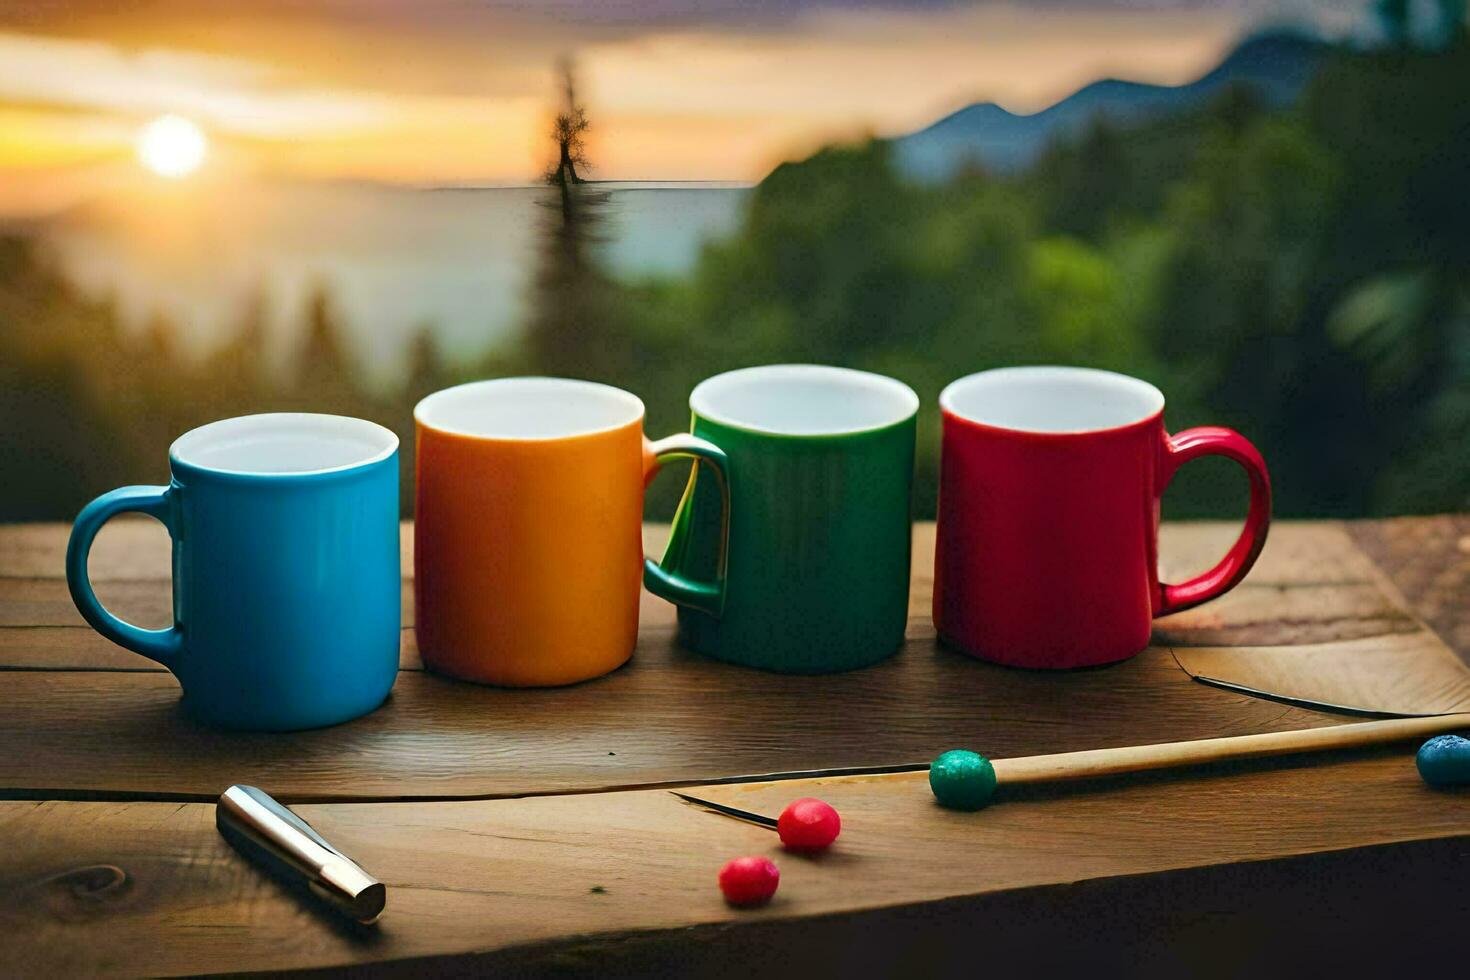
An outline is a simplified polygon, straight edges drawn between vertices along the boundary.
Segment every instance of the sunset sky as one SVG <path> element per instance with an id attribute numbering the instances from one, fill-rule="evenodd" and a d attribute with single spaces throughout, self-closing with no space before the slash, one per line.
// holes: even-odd
<path id="1" fill-rule="evenodd" d="M 1044 0 L 1030 3 L 852 0 L 295 0 L 137 0 L 0 0 L 0 214 L 41 213 L 130 182 L 166 179 L 140 165 L 139 134 L 162 115 L 181 117 L 204 133 L 208 148 L 193 180 L 221 180 L 243 175 L 431 184 L 525 182 L 544 168 L 557 58 L 572 55 L 594 126 L 592 176 L 607 179 L 758 179 L 775 163 L 837 137 L 906 132 L 976 99 L 993 99 L 1016 111 L 1032 111 L 1103 75 L 1178 84 L 1204 72 L 1245 29 L 1286 19 L 1341 32 L 1367 3 L 1318 0 Z"/>

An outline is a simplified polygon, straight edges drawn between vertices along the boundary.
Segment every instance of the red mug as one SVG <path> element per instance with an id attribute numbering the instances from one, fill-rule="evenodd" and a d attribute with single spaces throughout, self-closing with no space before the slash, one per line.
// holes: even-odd
<path id="1" fill-rule="evenodd" d="M 1267 540 L 1271 503 L 1269 477 L 1262 457 L 1251 443 L 1230 429 L 1202 426 L 1170 436 L 1163 426 L 1164 395 L 1149 383 L 1113 372 L 1069 367 L 1017 367 L 980 372 L 953 382 L 940 395 L 943 427 L 933 613 L 940 638 L 974 656 L 1004 664 L 1032 668 L 1076 668 L 1131 658 L 1148 645 L 1153 618 L 1186 609 L 1224 594 L 1243 579 Z M 1249 476 L 1250 504 L 1242 533 L 1225 557 L 1212 570 L 1179 585 L 1160 583 L 1157 568 L 1157 538 L 1161 495 L 1181 464 L 1210 454 L 1239 462 Z"/>

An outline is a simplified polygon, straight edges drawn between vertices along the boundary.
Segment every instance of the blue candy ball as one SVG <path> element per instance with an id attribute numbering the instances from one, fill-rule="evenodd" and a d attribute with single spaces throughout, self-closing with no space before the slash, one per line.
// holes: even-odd
<path id="1" fill-rule="evenodd" d="M 970 811 L 976 810 L 988 804 L 996 789 L 996 776 L 992 764 L 984 757 L 968 750 L 951 750 L 940 755 L 930 766 L 929 779 L 932 792 L 939 803 L 948 808 Z"/>
<path id="2" fill-rule="evenodd" d="M 1421 746 L 1416 757 L 1416 765 L 1419 773 L 1426 783 L 1435 786 L 1447 786 L 1470 785 L 1470 740 L 1457 735 L 1441 735 L 1430 739 Z"/>

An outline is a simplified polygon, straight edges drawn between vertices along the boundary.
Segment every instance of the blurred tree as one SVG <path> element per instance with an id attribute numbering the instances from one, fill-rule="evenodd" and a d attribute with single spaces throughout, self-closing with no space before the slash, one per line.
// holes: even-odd
<path id="1" fill-rule="evenodd" d="M 1096 240 L 1102 235 L 1111 217 L 1131 204 L 1124 196 L 1134 184 L 1130 172 L 1131 161 L 1124 150 L 1125 137 L 1105 118 L 1099 117 L 1090 124 L 1078 144 L 1067 153 L 1048 157 L 1049 167 L 1044 179 L 1048 185 L 1048 201 L 1047 224 L 1058 232 Z"/>
<path id="2" fill-rule="evenodd" d="M 1402 510 L 1410 500 L 1419 509 L 1463 509 L 1470 505 L 1470 466 L 1453 464 L 1454 447 L 1470 439 L 1470 231 L 1470 197 L 1464 193 L 1465 174 L 1470 171 L 1470 101 L 1447 93 L 1470 91 L 1470 47 L 1460 26 L 1457 42 L 1441 53 L 1381 51 L 1335 61 L 1313 89 L 1305 107 L 1307 123 L 1338 161 L 1344 176 L 1342 204 L 1325 222 L 1335 246 L 1325 288 L 1324 333 L 1333 350 L 1351 363 L 1372 412 L 1357 444 L 1394 463 L 1382 468 L 1368 510 Z"/>
<path id="3" fill-rule="evenodd" d="M 1360 463 L 1349 446 L 1316 443 L 1312 434 L 1324 415 L 1335 415 L 1349 428 L 1368 411 L 1343 362 L 1322 339 L 1317 275 L 1330 250 L 1323 218 L 1335 206 L 1341 179 L 1331 156 L 1297 127 L 1273 118 L 1236 134 L 1220 128 L 1206 137 L 1206 147 L 1190 180 L 1176 186 L 1165 220 L 1175 240 L 1149 334 L 1162 359 L 1181 376 L 1172 395 L 1200 413 L 1190 421 L 1214 421 L 1246 429 L 1277 469 L 1277 497 L 1285 513 L 1310 505 L 1330 514 L 1361 508 L 1369 492 L 1364 481 L 1347 478 Z"/>
<path id="4" fill-rule="evenodd" d="M 859 146 L 825 150 L 803 165 L 779 167 L 755 189 L 741 240 L 709 250 L 694 287 L 702 300 L 696 314 L 707 337 L 722 348 L 725 362 L 746 361 L 747 354 L 774 346 L 799 359 L 850 361 L 855 350 L 911 343 L 905 331 L 915 318 L 904 309 L 915 298 L 908 229 L 915 220 L 918 195 L 898 179 L 889 163 L 887 144 L 871 141 Z"/>
<path id="5" fill-rule="evenodd" d="M 568 57 L 559 62 L 558 67 L 563 93 L 563 105 L 553 118 L 552 137 L 558 147 L 557 160 L 547 172 L 546 183 L 562 186 L 584 182 L 577 170 L 578 165 L 588 170 L 584 137 L 590 126 L 584 107 L 577 99 L 573 64 Z"/>
<path id="6" fill-rule="evenodd" d="M 538 202 L 544 208 L 539 252 L 527 332 L 529 354 L 537 369 L 552 374 L 611 380 L 620 376 L 628 363 L 627 340 L 620 315 L 622 296 L 603 267 L 598 252 L 605 240 L 603 212 L 609 202 L 608 194 L 569 182 L 551 188 L 549 197 Z"/>
<path id="7" fill-rule="evenodd" d="M 299 405 L 351 405 L 356 400 L 353 379 L 355 372 L 342 343 L 340 326 L 325 285 L 318 284 L 308 296 L 302 333 L 303 339 L 298 359 L 298 370 L 290 400 Z"/>
<path id="8" fill-rule="evenodd" d="M 590 190 L 575 167 L 589 168 L 582 136 L 591 127 L 584 108 L 576 99 L 572 64 L 563 61 L 564 109 L 558 113 L 552 134 L 558 159 L 548 170 L 549 195 L 538 202 L 543 209 L 542 233 L 527 332 L 528 354 L 537 371 L 616 382 L 629 371 L 631 354 L 623 311 L 623 295 L 604 268 L 598 251 L 605 242 L 605 211 L 609 203 L 608 193 Z"/>
<path id="9" fill-rule="evenodd" d="M 1375 8 L 1380 27 L 1386 40 L 1391 44 L 1407 44 L 1410 34 L 1410 14 L 1411 0 L 1377 0 Z"/>
<path id="10" fill-rule="evenodd" d="M 1416 44 L 1432 50 L 1440 50 L 1459 42 L 1464 33 L 1466 16 L 1466 0 L 1425 0 L 1417 3 L 1412 0 L 1378 0 L 1374 8 L 1384 38 L 1390 45 L 1401 46 Z"/>
<path id="11" fill-rule="evenodd" d="M 1116 267 L 1104 253 L 1073 237 L 1055 236 L 1037 240 L 1029 246 L 1024 288 L 1027 301 L 1034 307 L 1039 328 L 1036 345 L 1040 359 L 1128 369 L 1137 364 L 1141 337 L 1122 320 L 1124 285 Z"/>
<path id="12" fill-rule="evenodd" d="M 410 405 L 414 405 L 422 398 L 446 385 L 446 373 L 431 324 L 423 324 L 416 331 L 408 353 L 408 369 L 403 388 L 403 400 Z"/>
<path id="13" fill-rule="evenodd" d="M 106 396 L 130 378 L 132 365 L 119 344 L 116 319 L 110 305 L 86 302 L 49 267 L 40 262 L 29 242 L 13 237 L 0 238 L 0 521 L 70 518 L 100 489 L 135 480 L 126 478 L 140 470 L 129 438 L 133 420 L 114 411 Z M 97 380 L 110 377 L 113 386 L 104 388 Z"/>
<path id="14" fill-rule="evenodd" d="M 246 388 L 256 388 L 265 380 L 268 373 L 267 356 L 267 326 L 268 304 L 264 289 L 256 288 L 246 300 L 235 332 L 231 338 L 216 354 L 216 359 L 239 379 L 239 383 Z"/>

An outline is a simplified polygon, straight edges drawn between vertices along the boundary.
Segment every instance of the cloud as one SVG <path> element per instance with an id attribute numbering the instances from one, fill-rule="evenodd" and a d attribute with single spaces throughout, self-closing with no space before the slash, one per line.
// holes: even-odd
<path id="1" fill-rule="evenodd" d="M 65 30 L 122 19 L 197 24 L 208 21 L 267 20 L 282 23 L 313 21 L 334 24 L 338 30 L 383 28 L 410 33 L 465 34 L 511 33 L 523 39 L 598 40 L 682 26 L 752 31 L 778 30 L 811 15 L 877 12 L 918 14 L 986 8 L 1036 13 L 1061 12 L 1144 13 L 1199 12 L 1269 19 L 1338 22 L 1343 15 L 1356 17 L 1372 7 L 1374 0 L 411 0 L 253 0 L 246 9 L 236 0 L 155 0 L 145 6 L 120 5 L 114 0 L 33 0 L 0 8 L 0 24 L 8 23 L 29 30 Z"/>
<path id="2" fill-rule="evenodd" d="M 382 120 L 391 110 L 386 98 L 363 93 L 288 86 L 273 67 L 245 59 L 158 48 L 129 51 L 108 42 L 0 34 L 0 99 L 7 103 L 109 112 L 143 117 L 167 111 L 178 112 L 230 131 L 253 136 L 285 137 L 369 126 Z"/>
<path id="3" fill-rule="evenodd" d="M 883 133 L 900 132 L 975 99 L 993 99 L 1017 111 L 1034 111 L 1099 77 L 1113 75 L 1166 84 L 1187 82 L 1201 74 L 1241 31 L 1236 17 L 1211 13 L 1018 15 L 1014 10 L 980 7 L 934 14 L 879 12 L 813 15 L 780 34 L 760 37 L 711 30 L 652 33 L 638 38 L 583 47 L 579 62 L 593 101 L 607 112 L 749 118 L 764 115 L 798 121 L 821 137 L 835 120 L 849 133 L 867 128 Z"/>
<path id="4" fill-rule="evenodd" d="M 266 68 L 278 83 L 322 89 L 384 91 L 397 94 L 543 96 L 549 86 L 549 65 L 562 53 L 683 34 L 757 43 L 819 36 L 828 40 L 871 33 L 875 24 L 891 23 L 899 32 L 886 39 L 892 45 L 925 43 L 951 23 L 986 16 L 1044 30 L 1048 21 L 1064 32 L 1069 23 L 1092 16 L 1140 24 L 1154 18 L 1203 18 L 1244 23 L 1285 20 L 1337 27 L 1360 15 L 1372 0 L 839 0 L 257 0 L 155 0 L 146 4 L 120 4 L 113 0 L 32 0 L 26 3 L 0 3 L 0 31 L 9 23 L 14 33 L 84 41 L 103 39 L 120 54 L 171 52 L 213 59 L 206 69 L 212 81 L 244 52 L 254 64 L 238 66 L 245 72 Z"/>

